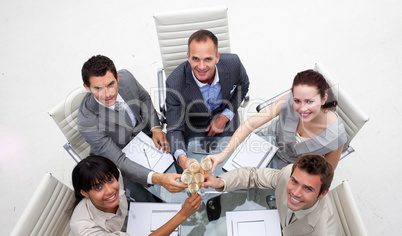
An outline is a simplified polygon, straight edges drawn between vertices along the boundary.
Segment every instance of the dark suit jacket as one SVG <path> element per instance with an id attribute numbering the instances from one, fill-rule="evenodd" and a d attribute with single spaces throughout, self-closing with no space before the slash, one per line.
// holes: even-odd
<path id="1" fill-rule="evenodd" d="M 137 120 L 137 126 L 133 128 L 131 124 L 127 124 L 124 116 L 117 112 L 99 104 L 90 92 L 84 98 L 80 106 L 77 119 L 79 131 L 90 145 L 91 150 L 91 154 L 103 156 L 112 160 L 122 172 L 123 177 L 130 179 L 131 181 L 140 183 L 146 186 L 148 173 L 149 175 L 150 170 L 128 159 L 121 149 L 139 132 L 143 131 L 149 134 L 151 127 L 160 126 L 159 120 L 149 95 L 146 90 L 142 87 L 130 72 L 126 70 L 119 70 L 119 75 L 118 92 L 129 106 L 133 112 Z"/>
<path id="2" fill-rule="evenodd" d="M 212 120 L 219 116 L 226 107 L 237 115 L 226 125 L 225 131 L 221 136 L 232 135 L 239 125 L 239 118 L 237 114 L 237 110 L 248 91 L 249 81 L 247 74 L 238 56 L 234 54 L 221 54 L 220 59 L 217 65 L 222 93 L 222 105 L 210 113 L 205 104 L 200 90 L 193 77 L 190 63 L 187 61 L 178 66 L 167 79 L 166 84 L 166 100 L 167 110 L 166 114 L 167 124 L 167 136 L 172 154 L 178 149 L 186 150 L 185 139 L 196 136 L 206 136 L 205 130 Z"/>

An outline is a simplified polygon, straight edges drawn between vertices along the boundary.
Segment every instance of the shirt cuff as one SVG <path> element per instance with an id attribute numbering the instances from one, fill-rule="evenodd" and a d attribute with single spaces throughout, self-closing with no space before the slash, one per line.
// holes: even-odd
<path id="1" fill-rule="evenodd" d="M 155 126 L 151 128 L 150 131 L 154 130 L 153 129 L 158 127 L 161 128 L 161 126 Z"/>
<path id="2" fill-rule="evenodd" d="M 156 173 L 152 171 L 150 171 L 147 178 L 147 183 L 151 185 L 153 184 L 152 181 L 152 177 L 153 173 Z"/>
<path id="3" fill-rule="evenodd" d="M 181 154 L 185 154 L 183 155 L 187 156 L 185 151 L 181 149 L 179 149 L 175 151 L 174 156 L 177 162 L 178 158 L 178 156 Z"/>
<path id="4" fill-rule="evenodd" d="M 222 113 L 222 114 L 226 116 L 229 120 L 230 121 L 232 120 L 235 114 L 230 110 L 227 108 L 225 108 Z"/>

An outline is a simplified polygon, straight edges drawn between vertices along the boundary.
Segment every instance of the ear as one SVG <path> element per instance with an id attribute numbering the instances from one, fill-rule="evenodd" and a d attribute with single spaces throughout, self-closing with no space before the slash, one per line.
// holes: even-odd
<path id="1" fill-rule="evenodd" d="M 219 61 L 220 57 L 220 52 L 217 52 L 217 56 L 216 65 Z"/>
<path id="2" fill-rule="evenodd" d="M 91 91 L 89 87 L 84 83 L 83 84 L 84 88 L 90 93 L 91 93 Z"/>
<path id="3" fill-rule="evenodd" d="M 80 190 L 81 195 L 82 195 L 87 198 L 89 198 L 89 197 L 88 193 L 83 190 Z"/>
<path id="4" fill-rule="evenodd" d="M 322 104 L 323 106 L 326 102 L 328 98 L 328 94 L 326 92 L 325 95 L 322 99 Z"/>
<path id="5" fill-rule="evenodd" d="M 320 200 L 328 193 L 329 189 L 327 189 L 321 193 L 318 197 L 318 200 Z"/>
<path id="6" fill-rule="evenodd" d="M 118 84 L 119 81 L 119 73 L 117 71 L 116 75 L 117 77 L 116 78 Z"/>
<path id="7" fill-rule="evenodd" d="M 188 50 L 187 52 L 187 58 L 190 63 L 190 54 Z"/>

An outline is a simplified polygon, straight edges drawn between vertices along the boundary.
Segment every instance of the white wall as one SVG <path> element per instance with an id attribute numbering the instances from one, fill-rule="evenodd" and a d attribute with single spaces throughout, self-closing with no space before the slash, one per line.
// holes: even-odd
<path id="1" fill-rule="evenodd" d="M 394 235 L 402 229 L 397 209 L 402 209 L 399 202 L 402 186 L 399 180 L 398 169 L 401 165 L 397 150 L 401 141 L 401 92 L 400 66 L 402 59 L 402 3 L 396 0 L 346 1 L 310 0 L 264 1 L 251 0 L 245 1 L 214 0 L 196 1 L 185 0 L 167 1 L 132 1 L 83 0 L 67 1 L 21 1 L 1 0 L 0 5 L 0 95 L 2 101 L 0 107 L 0 181 L 2 200 L 0 204 L 0 235 L 8 235 L 22 212 L 44 173 L 48 171 L 66 184 L 70 184 L 70 173 L 75 164 L 62 147 L 66 140 L 46 112 L 63 100 L 71 90 L 81 86 L 80 68 L 91 55 L 104 54 L 113 59 L 117 67 L 129 69 L 149 92 L 156 87 L 156 68 L 161 67 L 161 62 L 152 13 L 158 11 L 193 8 L 224 4 L 228 6 L 232 51 L 240 55 L 249 75 L 251 83 L 250 91 L 253 104 L 270 97 L 289 87 L 294 76 L 299 71 L 313 67 L 315 62 L 321 62 L 333 75 L 363 110 L 371 117 L 352 144 L 357 151 L 340 162 L 336 172 L 334 186 L 347 178 L 350 182 L 361 214 L 370 235 Z"/>

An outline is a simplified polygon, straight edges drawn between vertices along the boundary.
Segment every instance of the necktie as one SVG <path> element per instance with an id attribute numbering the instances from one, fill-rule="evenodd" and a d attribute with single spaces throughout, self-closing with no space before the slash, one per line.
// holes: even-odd
<path id="1" fill-rule="evenodd" d="M 124 104 L 122 102 L 116 101 L 115 104 L 115 111 L 119 112 L 119 113 L 125 117 L 127 123 L 131 126 L 133 125 L 132 122 L 132 121 L 128 113 L 124 107 Z"/>
<path id="2" fill-rule="evenodd" d="M 290 212 L 289 210 L 287 217 L 287 225 L 289 225 L 295 221 L 296 219 L 295 213 L 294 212 Z"/>

